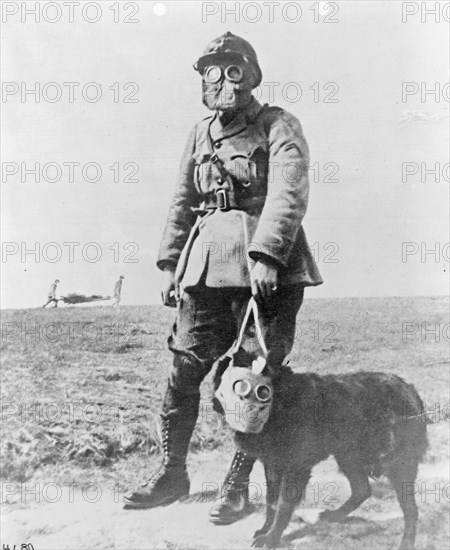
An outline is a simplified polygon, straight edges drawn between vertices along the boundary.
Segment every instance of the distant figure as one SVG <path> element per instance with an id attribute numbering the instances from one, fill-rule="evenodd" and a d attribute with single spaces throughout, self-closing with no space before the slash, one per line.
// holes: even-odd
<path id="1" fill-rule="evenodd" d="M 58 300 L 56 297 L 56 292 L 57 286 L 60 281 L 57 278 L 54 283 L 51 284 L 48 295 L 48 300 L 42 307 L 44 308 L 49 304 L 53 302 L 54 304 L 53 308 L 54 307 L 58 307 Z"/>
<path id="2" fill-rule="evenodd" d="M 120 303 L 121 299 L 122 282 L 123 282 L 124 277 L 125 276 L 121 275 L 115 285 L 114 290 L 114 295 L 113 299 L 114 299 L 113 307 L 118 307 Z"/>

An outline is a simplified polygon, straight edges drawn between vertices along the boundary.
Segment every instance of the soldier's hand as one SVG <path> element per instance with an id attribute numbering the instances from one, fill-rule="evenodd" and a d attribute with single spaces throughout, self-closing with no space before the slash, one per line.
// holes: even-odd
<path id="1" fill-rule="evenodd" d="M 270 298 L 277 289 L 278 273 L 278 269 L 274 264 L 270 264 L 260 260 L 256 262 L 256 263 L 250 274 L 252 295 L 257 301 L 261 302 L 265 299 Z"/>
<path id="2" fill-rule="evenodd" d="M 162 301 L 165 306 L 176 307 L 178 298 L 177 295 L 178 289 L 176 289 L 175 280 L 175 274 L 174 270 L 170 269 L 165 269 L 164 271 L 161 291 L 161 295 Z"/>

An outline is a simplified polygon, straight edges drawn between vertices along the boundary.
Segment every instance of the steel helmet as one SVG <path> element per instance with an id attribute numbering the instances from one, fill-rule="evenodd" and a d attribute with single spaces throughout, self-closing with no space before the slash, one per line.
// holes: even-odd
<path id="1" fill-rule="evenodd" d="M 255 73 L 255 82 L 253 87 L 257 87 L 260 83 L 262 79 L 262 73 L 258 63 L 256 52 L 250 44 L 242 38 L 235 35 L 229 31 L 215 39 L 208 45 L 203 54 L 193 66 L 202 75 L 206 66 L 217 63 L 220 59 L 235 59 L 238 61 L 243 61 L 252 67 Z"/>

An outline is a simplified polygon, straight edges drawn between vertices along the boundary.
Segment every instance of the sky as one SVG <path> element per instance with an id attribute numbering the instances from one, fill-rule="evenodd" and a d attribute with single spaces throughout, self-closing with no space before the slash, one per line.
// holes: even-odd
<path id="1" fill-rule="evenodd" d="M 300 120 L 311 151 L 310 204 L 303 224 L 325 283 L 308 291 L 308 298 L 363 296 L 442 295 L 448 293 L 449 243 L 448 124 L 448 28 L 443 15 L 421 21 L 420 3 L 409 3 L 411 14 L 402 13 L 402 2 L 342 2 L 329 4 L 309 2 L 272 3 L 272 19 L 267 8 L 258 12 L 254 2 L 237 3 L 239 16 L 224 12 L 225 3 L 203 2 L 149 2 L 118 3 L 103 1 L 100 14 L 80 3 L 71 23 L 66 9 L 55 23 L 50 22 L 59 15 L 40 6 L 40 22 L 21 12 L 20 3 L 11 2 L 2 24 L 2 253 L 1 308 L 36 307 L 44 303 L 51 281 L 61 279 L 58 293 L 110 294 L 119 275 L 124 275 L 123 304 L 158 303 L 161 274 L 155 264 L 183 148 L 191 127 L 210 112 L 201 104 L 201 79 L 191 67 L 211 40 L 228 30 L 248 40 L 256 50 L 263 74 L 262 86 L 255 92 L 259 100 L 288 110 Z M 40 163 L 40 181 L 27 171 Z M 34 95 L 20 93 L 39 85 L 38 103 Z M 440 177 L 427 172 L 437 166 Z M 434 87 L 436 94 L 424 93 Z"/>

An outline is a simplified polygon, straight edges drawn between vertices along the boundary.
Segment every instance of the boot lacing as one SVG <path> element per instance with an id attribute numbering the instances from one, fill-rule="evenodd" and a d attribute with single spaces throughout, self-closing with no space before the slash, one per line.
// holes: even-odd
<path id="1" fill-rule="evenodd" d="M 222 496 L 227 496 L 231 493 L 237 490 L 242 490 L 248 487 L 249 482 L 248 480 L 239 482 L 239 488 L 237 485 L 238 478 L 241 471 L 242 466 L 246 459 L 246 454 L 238 452 L 235 456 L 231 466 L 230 471 L 225 480 L 222 491 Z"/>
<path id="2" fill-rule="evenodd" d="M 162 478 L 165 473 L 170 461 L 169 450 L 169 420 L 167 419 L 163 422 L 162 429 L 162 440 L 163 460 L 160 466 L 143 486 L 144 487 L 151 487 L 155 485 L 158 480 Z"/>
<path id="3" fill-rule="evenodd" d="M 163 425 L 162 430 L 162 445 L 164 458 L 163 460 L 163 464 L 167 466 L 169 462 L 169 419 L 166 419 Z"/>

